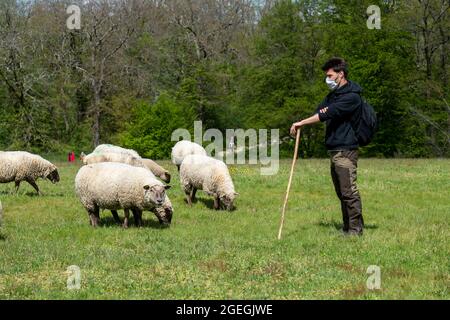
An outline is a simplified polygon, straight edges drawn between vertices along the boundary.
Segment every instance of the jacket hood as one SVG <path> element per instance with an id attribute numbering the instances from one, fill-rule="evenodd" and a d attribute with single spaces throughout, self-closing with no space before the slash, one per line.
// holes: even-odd
<path id="1" fill-rule="evenodd" d="M 341 87 L 340 87 L 334 91 L 336 94 L 340 94 L 352 92 L 360 94 L 362 91 L 362 89 L 359 84 L 356 83 L 352 81 L 348 80 L 347 84 Z"/>

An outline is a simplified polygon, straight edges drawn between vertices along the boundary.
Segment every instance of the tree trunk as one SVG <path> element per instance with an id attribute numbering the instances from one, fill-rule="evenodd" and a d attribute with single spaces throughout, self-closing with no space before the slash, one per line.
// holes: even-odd
<path id="1" fill-rule="evenodd" d="M 444 88 L 448 87 L 447 70 L 447 60 L 448 56 L 447 45 L 447 39 L 446 35 L 442 26 L 439 26 L 439 31 L 442 43 L 441 46 L 441 62 L 441 76 L 443 87 Z"/>
<path id="2" fill-rule="evenodd" d="M 100 90 L 101 85 L 98 80 L 93 80 L 93 85 L 92 87 L 94 95 L 94 98 L 92 106 L 92 114 L 93 118 L 92 133 L 93 143 L 94 147 L 97 147 L 100 143 L 100 122 L 101 112 L 100 108 L 101 104 L 101 88 Z"/>
<path id="3" fill-rule="evenodd" d="M 94 102 L 93 107 L 93 127 L 92 125 L 93 143 L 94 147 L 97 147 L 100 143 L 100 114 L 101 116 L 100 107 L 100 100 L 99 93 L 95 92 Z"/>

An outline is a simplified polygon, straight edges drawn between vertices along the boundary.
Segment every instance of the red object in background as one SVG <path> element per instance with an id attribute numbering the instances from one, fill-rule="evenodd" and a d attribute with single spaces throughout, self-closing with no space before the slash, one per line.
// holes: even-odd
<path id="1" fill-rule="evenodd" d="M 68 162 L 75 162 L 75 155 L 73 151 L 69 153 L 68 156 Z"/>

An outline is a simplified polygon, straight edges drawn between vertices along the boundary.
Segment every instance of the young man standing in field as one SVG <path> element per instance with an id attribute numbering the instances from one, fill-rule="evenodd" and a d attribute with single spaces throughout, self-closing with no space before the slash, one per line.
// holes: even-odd
<path id="1" fill-rule="evenodd" d="M 290 130 L 291 134 L 295 136 L 297 129 L 303 126 L 319 122 L 326 122 L 326 132 L 325 141 L 331 160 L 331 175 L 336 193 L 340 200 L 343 219 L 343 232 L 347 235 L 362 235 L 364 223 L 363 221 L 361 199 L 356 183 L 357 178 L 358 140 L 352 124 L 360 122 L 362 101 L 360 96 L 361 86 L 347 79 L 348 75 L 347 63 L 341 58 L 332 58 L 323 65 L 322 69 L 326 74 L 326 83 L 331 91 L 319 105 L 314 115 L 293 124 Z"/>

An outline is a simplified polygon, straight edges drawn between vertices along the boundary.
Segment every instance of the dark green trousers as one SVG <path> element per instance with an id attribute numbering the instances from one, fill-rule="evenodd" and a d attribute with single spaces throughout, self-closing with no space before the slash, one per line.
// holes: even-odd
<path id="1" fill-rule="evenodd" d="M 343 219 L 343 230 L 345 233 L 362 235 L 364 224 L 362 213 L 362 207 L 360 195 L 356 184 L 357 174 L 358 150 L 341 150 L 339 151 L 330 151 L 331 163 L 331 175 L 336 193 L 341 203 L 341 208 Z"/>

